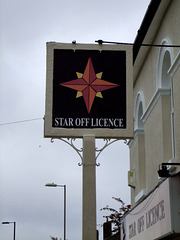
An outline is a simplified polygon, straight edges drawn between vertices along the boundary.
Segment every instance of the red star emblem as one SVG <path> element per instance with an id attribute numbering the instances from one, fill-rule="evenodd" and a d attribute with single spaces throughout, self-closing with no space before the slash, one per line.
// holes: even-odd
<path id="1" fill-rule="evenodd" d="M 118 85 L 101 79 L 102 75 L 102 72 L 97 74 L 95 74 L 95 71 L 90 57 L 89 56 L 88 62 L 85 69 L 84 74 L 76 72 L 78 78 L 79 79 L 77 79 L 62 83 L 60 85 L 73 89 L 78 91 L 76 97 L 78 97 L 83 96 L 86 106 L 88 113 L 90 113 L 93 102 L 94 102 L 95 96 L 103 98 L 102 97 L 101 91 L 102 91 L 116 87 L 120 86 Z"/>

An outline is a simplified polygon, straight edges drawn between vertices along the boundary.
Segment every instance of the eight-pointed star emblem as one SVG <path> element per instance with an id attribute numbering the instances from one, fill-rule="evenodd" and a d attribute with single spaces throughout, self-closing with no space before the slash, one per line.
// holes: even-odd
<path id="1" fill-rule="evenodd" d="M 89 56 L 88 62 L 85 69 L 84 74 L 76 72 L 78 79 L 77 79 L 62 83 L 60 85 L 76 90 L 77 90 L 77 93 L 76 98 L 82 96 L 83 96 L 86 106 L 88 113 L 90 113 L 93 102 L 94 102 L 95 96 L 103 98 L 102 97 L 101 91 L 102 91 L 116 87 L 120 86 L 118 85 L 101 79 L 102 75 L 102 72 L 97 74 L 95 74 L 95 71 L 92 62 L 91 58 Z"/>

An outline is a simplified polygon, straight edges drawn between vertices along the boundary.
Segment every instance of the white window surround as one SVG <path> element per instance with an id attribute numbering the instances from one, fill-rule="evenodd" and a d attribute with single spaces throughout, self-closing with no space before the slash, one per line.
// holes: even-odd
<path id="1" fill-rule="evenodd" d="M 137 94 L 135 102 L 134 115 L 135 122 L 134 123 L 134 127 L 135 131 L 139 130 L 143 130 L 144 129 L 143 127 L 139 128 L 138 122 L 139 120 L 139 116 L 141 121 L 142 120 L 142 116 L 140 117 L 139 114 L 139 109 L 141 104 L 142 108 L 142 114 L 143 115 L 145 108 L 145 104 L 144 95 L 142 91 L 139 91 Z"/>
<path id="2" fill-rule="evenodd" d="M 180 51 L 177 55 L 177 56 L 172 64 L 172 65 L 169 70 L 168 72 L 171 76 L 172 77 L 173 77 L 176 71 L 180 66 Z"/>
<path id="3" fill-rule="evenodd" d="M 163 72 L 164 63 L 167 53 L 169 53 L 170 61 L 170 66 L 173 61 L 174 57 L 174 56 L 172 47 L 161 47 L 159 51 L 159 56 L 157 64 L 157 68 L 156 83 L 156 89 L 163 88 L 164 88 L 163 83 L 163 78 L 162 80 Z M 161 45 L 172 45 L 171 41 L 169 39 L 165 38 L 161 41 Z M 166 87 L 169 88 L 169 86 Z"/>
<path id="4" fill-rule="evenodd" d="M 134 137 L 135 139 L 137 135 L 141 135 L 144 134 L 144 129 L 141 125 L 141 128 L 139 128 L 139 124 L 138 123 L 140 119 L 141 120 L 142 120 L 142 115 L 141 117 L 139 115 L 140 104 L 142 108 L 142 114 L 143 115 L 145 107 L 144 95 L 142 91 L 139 91 L 137 94 L 135 102 L 134 113 Z M 132 142 L 133 144 L 133 139 L 129 140 L 127 145 L 130 147 L 131 147 Z M 139 117 L 141 118 L 139 119 Z"/>

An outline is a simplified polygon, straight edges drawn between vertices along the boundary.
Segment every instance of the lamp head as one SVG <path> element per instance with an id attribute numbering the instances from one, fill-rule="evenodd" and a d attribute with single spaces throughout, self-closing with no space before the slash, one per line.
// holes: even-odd
<path id="1" fill-rule="evenodd" d="M 57 187 L 57 184 L 53 183 L 48 183 L 44 186 L 49 187 Z"/>
<path id="2" fill-rule="evenodd" d="M 159 169 L 158 172 L 159 177 L 165 177 L 165 178 L 169 177 L 169 171 L 166 166 L 163 166 L 162 164 L 162 169 Z"/>

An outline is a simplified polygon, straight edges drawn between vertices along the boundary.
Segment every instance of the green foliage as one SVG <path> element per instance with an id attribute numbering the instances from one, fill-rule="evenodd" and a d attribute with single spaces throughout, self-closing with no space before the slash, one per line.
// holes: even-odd
<path id="1" fill-rule="evenodd" d="M 110 208 L 109 206 L 103 207 L 105 208 L 100 209 L 100 211 L 105 210 L 110 211 L 111 213 L 110 215 L 102 216 L 107 219 L 109 219 L 107 220 L 113 224 L 113 231 L 112 231 L 115 235 L 115 233 L 119 233 L 120 229 L 121 222 L 121 218 L 127 213 L 130 211 L 131 207 L 131 205 L 125 205 L 125 203 L 120 199 L 122 198 L 116 198 L 114 197 L 112 198 L 120 203 L 120 208 L 117 210 L 113 209 L 115 208 Z"/>

